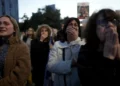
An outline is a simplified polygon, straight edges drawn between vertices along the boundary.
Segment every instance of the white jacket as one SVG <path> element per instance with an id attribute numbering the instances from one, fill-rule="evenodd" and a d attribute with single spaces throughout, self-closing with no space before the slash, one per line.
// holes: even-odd
<path id="1" fill-rule="evenodd" d="M 75 41 L 70 42 L 69 45 L 67 42 L 61 43 L 63 42 L 58 41 L 55 43 L 51 51 L 50 50 L 49 58 L 47 66 L 47 69 L 51 72 L 55 74 L 54 77 L 54 86 L 64 86 L 64 80 L 63 76 L 65 73 L 66 77 L 66 80 L 67 86 L 80 86 L 80 82 L 77 71 L 77 68 L 73 67 L 75 68 L 71 68 L 72 59 L 73 59 L 77 60 L 80 47 L 81 43 L 85 44 L 84 43 L 80 41 L 82 40 L 78 37 Z M 63 56 L 62 52 L 63 54 L 62 49 L 65 48 L 65 61 L 63 61 Z"/>

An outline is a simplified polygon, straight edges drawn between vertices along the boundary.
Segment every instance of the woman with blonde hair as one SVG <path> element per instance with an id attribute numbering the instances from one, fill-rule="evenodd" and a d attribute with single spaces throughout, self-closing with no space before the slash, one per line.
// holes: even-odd
<path id="1" fill-rule="evenodd" d="M 51 32 L 51 28 L 50 26 L 46 24 L 41 24 L 43 25 L 38 26 L 38 28 L 36 32 L 36 38 L 31 41 L 31 50 L 30 48 L 31 54 L 31 59 L 33 71 L 32 69 L 33 82 L 35 83 L 35 86 L 43 86 L 44 82 L 44 80 L 45 70 L 48 59 L 49 49 L 50 51 L 49 43 Z"/>
<path id="2" fill-rule="evenodd" d="M 29 50 L 26 44 L 20 40 L 19 33 L 19 28 L 17 23 L 15 19 L 9 16 L 5 15 L 4 16 L 0 16 L 0 86 L 25 86 L 27 81 L 27 79 L 30 73 L 31 68 L 29 67 L 31 67 L 30 62 L 30 55 Z"/>

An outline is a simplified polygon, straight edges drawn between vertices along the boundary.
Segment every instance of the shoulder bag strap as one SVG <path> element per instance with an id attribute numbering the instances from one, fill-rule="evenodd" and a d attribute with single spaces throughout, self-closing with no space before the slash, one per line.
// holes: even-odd
<path id="1" fill-rule="evenodd" d="M 64 73 L 64 86 L 67 86 L 66 79 L 66 75 Z M 63 48 L 63 61 L 65 61 L 65 48 Z"/>

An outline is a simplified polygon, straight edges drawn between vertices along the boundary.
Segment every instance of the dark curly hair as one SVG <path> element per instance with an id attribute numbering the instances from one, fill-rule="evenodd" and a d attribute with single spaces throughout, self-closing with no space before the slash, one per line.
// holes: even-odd
<path id="1" fill-rule="evenodd" d="M 98 48 L 100 41 L 96 33 L 96 30 L 97 26 L 96 21 L 99 15 L 102 14 L 103 14 L 103 15 L 106 21 L 107 20 L 111 20 L 116 19 L 117 21 L 117 30 L 119 37 L 120 40 L 120 18 L 118 14 L 114 11 L 111 9 L 101 9 L 101 10 L 97 12 L 92 14 L 92 15 L 89 19 L 86 26 L 84 34 L 84 37 L 86 40 L 87 45 L 92 49 L 98 49 Z"/>
<path id="2" fill-rule="evenodd" d="M 65 21 L 64 25 L 63 30 L 65 41 L 67 41 L 67 35 L 66 31 L 67 27 L 71 21 L 75 20 L 77 22 L 79 29 L 79 37 L 81 37 L 81 33 L 80 22 L 78 18 L 72 17 L 70 18 L 69 18 Z"/>

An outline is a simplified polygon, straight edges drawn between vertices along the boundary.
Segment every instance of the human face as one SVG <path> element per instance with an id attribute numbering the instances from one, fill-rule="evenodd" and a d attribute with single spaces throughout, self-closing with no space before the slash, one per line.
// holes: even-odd
<path id="1" fill-rule="evenodd" d="M 48 32 L 47 28 L 43 27 L 41 30 L 41 37 L 46 38 L 48 37 Z"/>
<path id="2" fill-rule="evenodd" d="M 79 33 L 79 29 L 78 24 L 75 20 L 72 20 L 68 25 L 66 31 L 67 35 L 67 39 L 73 40 L 72 41 L 77 39 Z"/>
<path id="3" fill-rule="evenodd" d="M 78 27 L 79 29 L 77 22 L 74 20 L 72 20 L 68 25 L 68 27 L 76 28 L 77 32 L 78 31 Z"/>
<path id="4" fill-rule="evenodd" d="M 15 32 L 14 27 L 12 23 L 8 17 L 1 17 L 0 20 L 0 36 L 10 36 L 14 33 L 12 32 Z"/>
<path id="5" fill-rule="evenodd" d="M 28 30 L 28 35 L 30 35 L 34 34 L 33 30 L 34 29 L 30 28 Z"/>
<path id="6" fill-rule="evenodd" d="M 98 17 L 96 22 L 97 26 L 96 32 L 98 37 L 102 43 L 103 42 L 105 41 L 105 36 L 107 31 L 117 31 L 116 27 L 117 29 L 116 23 L 117 25 L 117 20 L 116 19 L 110 20 L 111 21 L 105 20 L 105 19 L 101 13 Z"/>

